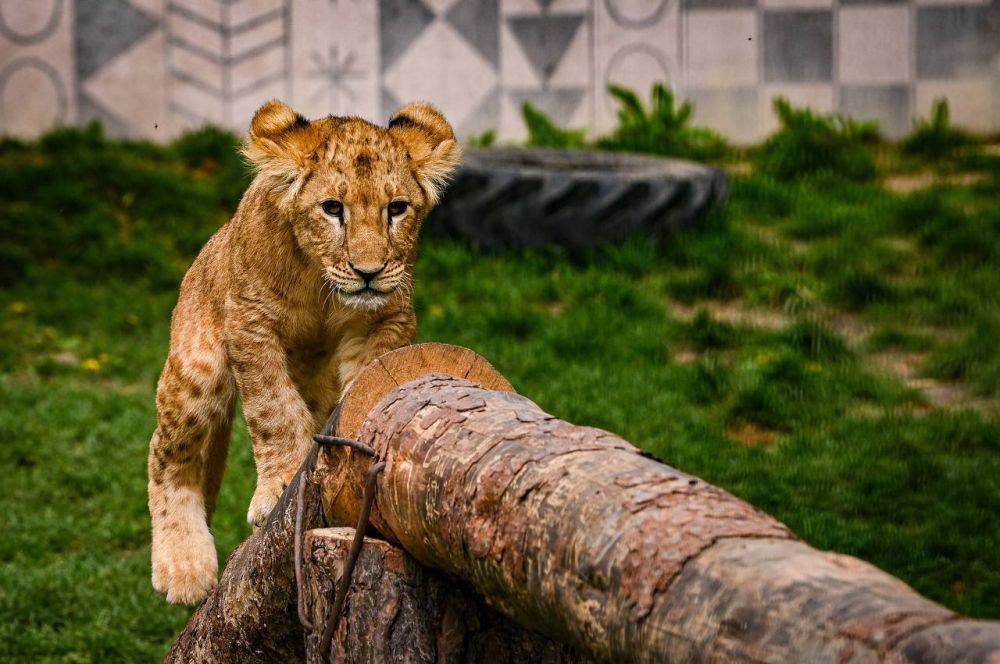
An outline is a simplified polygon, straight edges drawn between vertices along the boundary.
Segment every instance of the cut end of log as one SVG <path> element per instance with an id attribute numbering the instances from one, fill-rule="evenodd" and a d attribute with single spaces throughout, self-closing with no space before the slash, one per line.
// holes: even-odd
<path id="1" fill-rule="evenodd" d="M 363 371 L 342 399 L 336 433 L 342 437 L 356 439 L 370 412 L 385 396 L 403 384 L 429 374 L 443 374 L 472 381 L 489 390 L 503 392 L 515 392 L 510 382 L 484 358 L 473 351 L 463 347 L 439 343 L 423 343 L 403 347 L 380 356 Z M 318 469 L 324 489 L 324 508 L 330 522 L 337 525 L 354 526 L 362 505 L 365 474 L 369 466 L 368 458 L 346 448 L 334 448 L 321 455 Z M 376 509 L 370 521 L 381 534 L 390 539 L 394 539 Z"/>
<path id="2" fill-rule="evenodd" d="M 473 351 L 463 347 L 440 343 L 423 343 L 403 347 L 380 356 L 363 371 L 343 398 L 337 435 L 354 439 L 372 408 L 388 393 L 405 383 L 428 374 L 437 373 L 470 380 L 489 390 L 508 392 L 515 392 L 510 382 L 484 358 Z"/>

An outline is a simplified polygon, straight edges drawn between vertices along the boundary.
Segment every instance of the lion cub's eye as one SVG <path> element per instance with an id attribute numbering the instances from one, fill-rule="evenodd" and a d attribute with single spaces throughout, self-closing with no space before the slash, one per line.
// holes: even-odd
<path id="1" fill-rule="evenodd" d="M 321 208 L 327 216 L 341 218 L 343 215 L 343 205 L 341 202 L 334 199 L 329 199 L 321 202 Z"/>
<path id="2" fill-rule="evenodd" d="M 388 203 L 387 210 L 390 218 L 401 216 L 407 211 L 409 204 L 407 201 L 400 200 L 396 200 Z"/>

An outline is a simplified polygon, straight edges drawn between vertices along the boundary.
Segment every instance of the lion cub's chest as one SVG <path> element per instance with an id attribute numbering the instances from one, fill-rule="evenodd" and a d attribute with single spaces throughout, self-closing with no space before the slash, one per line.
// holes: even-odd
<path id="1" fill-rule="evenodd" d="M 318 302 L 310 306 L 289 307 L 281 335 L 286 347 L 290 361 L 305 370 L 311 366 L 317 369 L 336 353 L 345 340 L 363 334 L 364 322 L 361 313 L 338 307 L 333 308 Z"/>

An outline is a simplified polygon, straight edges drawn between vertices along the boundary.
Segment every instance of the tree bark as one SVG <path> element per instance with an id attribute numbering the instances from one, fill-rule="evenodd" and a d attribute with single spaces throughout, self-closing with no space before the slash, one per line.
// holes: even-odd
<path id="1" fill-rule="evenodd" d="M 342 661 L 428 660 L 446 661 L 570 657 L 550 643 L 531 641 L 481 603 L 593 660 L 656 662 L 1000 662 L 1000 623 L 968 620 L 920 596 L 900 581 L 856 558 L 814 550 L 796 539 L 785 526 L 725 492 L 652 459 L 614 434 L 561 421 L 515 393 L 493 368 L 469 351 L 435 345 L 402 349 L 382 358 L 363 373 L 343 402 L 340 432 L 373 447 L 384 462 L 371 522 L 410 554 L 373 539 L 362 551 L 353 593 L 335 638 Z M 218 587 L 193 617 L 166 658 L 168 662 L 296 661 L 306 654 L 296 610 L 293 552 L 296 489 L 314 460 L 310 457 L 265 525 L 232 554 Z M 340 523 L 355 524 L 360 506 L 360 487 L 371 458 L 336 448 L 320 455 L 312 481 L 305 483 L 306 528 L 317 524 L 321 502 Z M 342 530 L 336 535 L 310 535 L 309 606 L 315 626 L 325 624 L 326 608 L 349 541 Z M 459 584 L 417 566 L 411 559 L 462 580 Z M 497 389 L 488 389 L 461 376 L 477 377 Z"/>
<path id="2" fill-rule="evenodd" d="M 369 413 L 384 395 L 407 381 L 435 372 L 470 380 L 490 390 L 513 392 L 513 387 L 487 360 L 467 348 L 442 343 L 424 343 L 409 346 L 386 353 L 375 360 L 357 379 L 342 401 L 337 424 L 338 435 L 354 439 Z M 355 527 L 362 502 L 365 475 L 371 460 L 356 451 L 346 448 L 334 448 L 320 457 L 319 467 L 323 473 L 331 475 L 326 487 L 336 487 L 336 491 L 324 491 L 323 496 L 324 508 L 331 524 Z M 391 539 L 391 534 L 379 529 L 380 523 L 372 523 L 382 535 Z"/>
<path id="3" fill-rule="evenodd" d="M 181 664 L 217 662 L 221 663 L 302 661 L 304 657 L 303 631 L 297 615 L 295 575 L 293 557 L 296 508 L 295 497 L 300 483 L 305 481 L 303 528 L 318 526 L 323 515 L 318 483 L 304 478 L 315 463 L 315 455 L 311 454 L 286 490 L 266 523 L 238 547 L 229 558 L 218 585 L 191 618 L 165 658 L 165 662 Z"/>
<path id="4" fill-rule="evenodd" d="M 332 642 L 332 657 L 320 647 L 322 629 L 317 628 L 307 639 L 307 661 L 316 664 L 328 661 L 356 664 L 461 662 L 566 663 L 581 661 L 572 649 L 519 626 L 489 607 L 460 582 L 423 568 L 401 549 L 383 540 L 367 538 L 358 559 L 344 612 Z M 319 626 L 326 623 L 355 532 L 352 528 L 315 529 L 307 533 L 303 550 L 305 554 L 304 580 L 307 612 L 313 624 Z"/>
<path id="5" fill-rule="evenodd" d="M 494 607 L 521 623 L 598 660 L 666 662 L 713 661 L 780 662 L 952 662 L 972 655 L 1000 658 L 1000 625 L 970 621 L 916 594 L 902 582 L 857 559 L 815 550 L 798 541 L 786 527 L 724 491 L 656 461 L 614 434 L 557 420 L 523 396 L 485 389 L 470 381 L 434 373 L 393 388 L 369 413 L 357 438 L 374 448 L 385 462 L 371 523 L 422 563 L 466 580 Z M 324 495 L 334 495 L 343 490 L 333 472 L 324 479 Z M 354 459 L 361 468 L 338 477 L 359 476 L 370 462 Z M 350 522 L 350 510 L 337 514 Z"/>

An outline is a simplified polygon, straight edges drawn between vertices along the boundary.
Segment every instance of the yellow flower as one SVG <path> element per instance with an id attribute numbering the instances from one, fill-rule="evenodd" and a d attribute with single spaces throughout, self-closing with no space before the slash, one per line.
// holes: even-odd
<path id="1" fill-rule="evenodd" d="M 769 364 L 773 362 L 776 358 L 775 353 L 767 352 L 762 352 L 757 355 L 755 359 L 755 363 L 760 366 L 764 366 Z"/>
<path id="2" fill-rule="evenodd" d="M 96 372 L 100 370 L 101 366 L 100 362 L 94 358 L 88 358 L 82 361 L 81 366 L 86 371 Z"/>
<path id="3" fill-rule="evenodd" d="M 807 366 L 807 370 L 813 373 L 817 373 L 822 371 L 822 365 L 816 362 L 810 362 Z"/>
<path id="4" fill-rule="evenodd" d="M 15 301 L 10 304 L 8 308 L 11 313 L 18 314 L 22 314 L 28 311 L 29 307 L 28 304 L 22 301 Z"/>
<path id="5" fill-rule="evenodd" d="M 440 317 L 444 315 L 444 309 L 441 305 L 435 304 L 429 307 L 428 312 L 431 317 Z"/>

